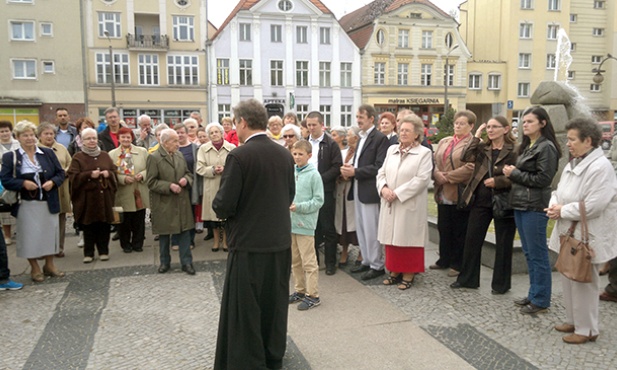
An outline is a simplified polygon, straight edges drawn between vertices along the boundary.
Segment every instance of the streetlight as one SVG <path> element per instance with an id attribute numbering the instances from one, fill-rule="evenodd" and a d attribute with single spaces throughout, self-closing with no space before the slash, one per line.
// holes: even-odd
<path id="1" fill-rule="evenodd" d="M 445 62 L 444 81 L 444 115 L 446 114 L 449 107 L 448 93 L 449 73 L 449 59 L 450 53 L 458 48 L 460 46 L 457 44 L 452 47 L 453 42 L 453 38 L 452 33 L 448 33 L 445 37 L 445 44 L 448 50 L 446 54 Z"/>
<path id="2" fill-rule="evenodd" d="M 601 84 L 604 80 L 604 76 L 601 74 L 607 71 L 601 69 L 604 62 L 610 59 L 615 60 L 617 60 L 617 58 L 613 57 L 611 54 L 607 54 L 607 56 L 602 60 L 597 68 L 592 69 L 592 73 L 596 73 L 593 78 L 594 83 L 599 84 Z"/>
<path id="3" fill-rule="evenodd" d="M 109 42 L 109 56 L 110 60 L 111 90 L 111 105 L 112 107 L 116 107 L 115 89 L 115 74 L 114 67 L 113 50 L 112 46 L 109 32 L 105 29 L 104 34 L 107 38 Z"/>

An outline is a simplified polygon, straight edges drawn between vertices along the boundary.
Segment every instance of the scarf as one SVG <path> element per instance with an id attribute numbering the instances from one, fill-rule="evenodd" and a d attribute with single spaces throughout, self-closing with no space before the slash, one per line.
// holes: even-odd
<path id="1" fill-rule="evenodd" d="M 224 142 L 222 139 L 221 141 L 217 143 L 213 142 L 212 143 L 212 144 L 217 151 L 221 151 L 220 150 L 222 147 L 224 143 Z"/>
<path id="2" fill-rule="evenodd" d="M 83 147 L 81 148 L 83 152 L 92 157 L 96 157 L 100 155 L 101 151 L 101 150 L 98 146 L 94 149 L 90 149 L 85 146 L 81 146 Z"/>

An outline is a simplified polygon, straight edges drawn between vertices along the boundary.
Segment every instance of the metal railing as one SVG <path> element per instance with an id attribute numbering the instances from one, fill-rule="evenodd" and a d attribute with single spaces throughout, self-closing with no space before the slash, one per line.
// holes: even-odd
<path id="1" fill-rule="evenodd" d="M 169 49 L 169 39 L 167 35 L 134 35 L 129 33 L 126 37 L 127 39 L 127 44 L 128 48 L 145 49 Z"/>

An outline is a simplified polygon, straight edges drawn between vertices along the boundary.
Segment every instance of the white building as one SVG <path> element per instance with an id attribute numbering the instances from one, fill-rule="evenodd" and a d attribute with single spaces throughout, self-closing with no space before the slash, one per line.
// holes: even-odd
<path id="1" fill-rule="evenodd" d="M 241 0 L 213 37 L 208 53 L 210 68 L 210 121 L 219 120 L 224 116 L 230 116 L 232 107 L 243 100 L 254 98 L 263 101 L 270 114 L 282 115 L 289 111 L 295 111 L 301 119 L 310 111 L 317 110 L 324 114 L 326 125 L 350 125 L 354 121 L 355 112 L 361 103 L 360 53 L 357 47 L 343 30 L 332 12 L 320 0 Z"/>

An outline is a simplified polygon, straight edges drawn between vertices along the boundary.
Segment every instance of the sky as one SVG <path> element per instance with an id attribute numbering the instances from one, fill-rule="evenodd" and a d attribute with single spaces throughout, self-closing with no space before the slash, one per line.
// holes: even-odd
<path id="1" fill-rule="evenodd" d="M 208 19 L 218 28 L 237 4 L 238 0 L 216 1 L 209 0 L 208 5 Z M 321 0 L 336 16 L 339 19 L 346 14 L 373 1 L 371 0 Z M 462 0 L 430 0 L 435 4 L 447 12 L 453 9 L 457 9 L 458 5 L 464 1 Z"/>

